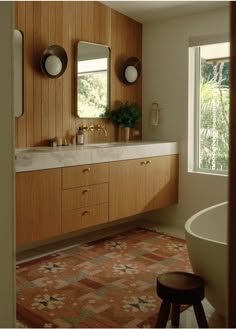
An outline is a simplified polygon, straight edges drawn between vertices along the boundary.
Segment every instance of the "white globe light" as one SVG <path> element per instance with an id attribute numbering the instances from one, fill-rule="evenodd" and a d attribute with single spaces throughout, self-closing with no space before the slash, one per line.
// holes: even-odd
<path id="1" fill-rule="evenodd" d="M 61 72 L 62 68 L 62 63 L 59 57 L 58 57 L 54 55 L 51 55 L 47 57 L 45 61 L 45 68 L 48 73 L 53 76 L 55 76 L 59 74 Z"/>
<path id="2" fill-rule="evenodd" d="M 126 80 L 130 83 L 132 83 L 136 81 L 138 77 L 138 73 L 136 68 L 133 66 L 127 66 L 125 70 L 125 76 Z"/>

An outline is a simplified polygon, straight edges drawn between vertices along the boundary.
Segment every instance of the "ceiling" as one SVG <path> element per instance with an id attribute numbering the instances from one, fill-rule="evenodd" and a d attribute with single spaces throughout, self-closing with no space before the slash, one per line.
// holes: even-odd
<path id="1" fill-rule="evenodd" d="M 212 10 L 229 6 L 229 1 L 126 1 L 100 1 L 104 4 L 118 11 L 123 14 L 128 16 L 141 23 L 161 20 L 186 15 Z"/>

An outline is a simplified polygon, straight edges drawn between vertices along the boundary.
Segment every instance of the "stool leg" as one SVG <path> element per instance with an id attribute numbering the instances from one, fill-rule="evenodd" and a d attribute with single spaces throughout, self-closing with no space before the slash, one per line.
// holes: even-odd
<path id="1" fill-rule="evenodd" d="M 160 310 L 156 324 L 155 328 L 165 328 L 167 323 L 170 310 L 170 302 L 166 301 L 163 301 L 161 305 Z"/>
<path id="2" fill-rule="evenodd" d="M 208 328 L 208 324 L 206 318 L 204 310 L 202 305 L 201 302 L 199 303 L 193 305 L 193 306 L 195 314 L 199 328 Z"/>
<path id="3" fill-rule="evenodd" d="M 180 304 L 174 304 L 173 302 L 172 307 L 172 313 L 171 320 L 172 326 L 177 328 L 179 327 L 180 311 Z"/>

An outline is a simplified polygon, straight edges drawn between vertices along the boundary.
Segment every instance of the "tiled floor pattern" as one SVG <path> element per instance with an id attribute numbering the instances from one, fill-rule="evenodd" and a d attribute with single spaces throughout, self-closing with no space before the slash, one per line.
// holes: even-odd
<path id="1" fill-rule="evenodd" d="M 171 237 L 167 235 L 145 230 L 135 230 L 87 244 L 81 244 L 73 248 L 19 265 L 17 269 L 17 307 L 19 319 L 26 321 L 30 327 L 153 327 L 160 303 L 155 293 L 155 279 L 158 274 L 171 270 L 178 270 L 191 271 L 189 264 L 185 242 L 180 239 Z M 223 319 L 215 314 L 213 308 L 204 299 L 204 308 L 210 327 L 225 327 Z M 180 328 L 197 328 L 193 309 L 190 308 L 181 313 L 180 322 Z M 18 322 L 18 327 L 25 326 Z M 169 321 L 167 326 L 172 327 Z"/>
<path id="2" fill-rule="evenodd" d="M 174 270 L 191 271 L 185 241 L 181 239 L 168 236 L 163 234 L 140 229 L 120 234 L 93 242 L 84 244 L 37 259 L 23 264 L 19 264 L 17 268 L 17 310 L 19 319 L 24 319 L 32 327 L 101 327 L 109 328 L 153 326 L 156 320 L 156 316 L 160 305 L 160 300 L 156 295 L 155 288 L 157 275 L 164 272 Z"/>

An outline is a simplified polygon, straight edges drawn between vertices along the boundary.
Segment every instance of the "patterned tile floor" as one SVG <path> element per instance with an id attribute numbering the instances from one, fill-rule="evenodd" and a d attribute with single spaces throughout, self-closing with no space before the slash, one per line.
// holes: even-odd
<path id="1" fill-rule="evenodd" d="M 17 266 L 17 315 L 19 320 L 23 320 L 31 327 L 98 327 L 102 328 L 131 327 L 149 327 L 154 325 L 161 300 L 155 294 L 155 280 L 157 275 L 166 271 L 177 270 L 191 271 L 186 248 L 184 240 L 168 236 L 163 234 L 141 229 L 120 234 L 86 244 L 80 244 L 75 247 L 24 263 Z"/>
<path id="2" fill-rule="evenodd" d="M 17 307 L 18 327 L 91 327 L 108 328 L 153 327 L 156 319 L 160 304 L 160 300 L 155 294 L 155 280 L 157 275 L 167 271 L 176 270 L 191 271 L 185 241 L 160 233 L 140 229 L 116 235 L 110 238 L 106 238 L 93 242 L 81 244 L 66 250 L 55 252 L 47 256 L 17 265 Z M 180 326 L 185 327 L 197 327 L 193 311 L 189 308 L 181 314 Z M 207 302 L 204 306 L 209 320 L 213 312 Z M 168 327 L 172 326 L 168 322 Z"/>

